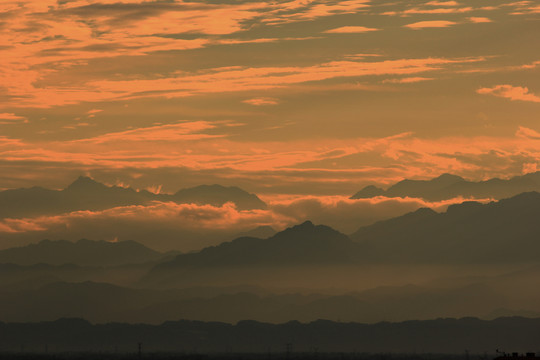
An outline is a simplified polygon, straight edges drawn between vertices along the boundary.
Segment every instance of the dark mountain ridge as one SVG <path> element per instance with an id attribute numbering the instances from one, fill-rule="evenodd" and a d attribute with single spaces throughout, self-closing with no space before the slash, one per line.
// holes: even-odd
<path id="1" fill-rule="evenodd" d="M 206 204 L 220 206 L 228 202 L 234 203 L 239 210 L 258 209 L 266 209 L 266 204 L 255 195 L 247 192 L 237 187 L 226 187 L 219 185 L 204 185 L 180 190 L 174 194 L 155 194 L 145 190 L 137 191 L 131 188 L 125 188 L 117 186 L 107 186 L 88 177 L 81 176 L 66 188 L 62 190 L 53 190 L 37 187 L 6 190 L 0 192 L 0 218 L 10 218 L 31 217 L 41 215 L 48 215 L 81 210 L 90 210 L 97 211 L 119 206 L 140 205 L 148 204 L 152 201 L 170 201 L 178 203 L 193 203 L 202 205 Z"/>
<path id="2" fill-rule="evenodd" d="M 391 186 L 387 190 L 370 185 L 365 187 L 350 198 L 355 199 L 369 198 L 377 196 L 396 197 L 412 197 L 421 198 L 432 201 L 439 201 L 459 197 L 480 199 L 485 198 L 501 199 L 513 196 L 523 192 L 540 191 L 540 171 L 510 178 L 506 180 L 495 178 L 484 181 L 475 182 L 466 180 L 460 176 L 449 174 L 443 174 L 438 177 L 428 180 L 413 180 L 405 179 Z"/>
<path id="3" fill-rule="evenodd" d="M 53 265 L 74 264 L 81 266 L 113 266 L 128 264 L 134 264 L 154 261 L 165 257 L 166 254 L 155 251 L 145 246 L 134 241 L 121 241 L 117 242 L 97 241 L 82 239 L 76 242 L 61 240 L 54 241 L 48 240 L 43 240 L 38 243 L 25 246 L 0 250 L 0 263 L 11 263 L 20 265 L 49 264 Z"/>
<path id="4" fill-rule="evenodd" d="M 421 209 L 409 214 L 363 227 L 351 235 L 352 239 L 362 245 L 366 253 L 375 261 L 467 262 L 537 262 L 540 249 L 539 233 L 540 229 L 540 192 L 528 192 L 506 199 L 486 204 L 467 202 L 450 206 L 445 213 L 437 213 L 429 209 Z"/>
<path id="5" fill-rule="evenodd" d="M 47 346 L 50 353 L 84 351 L 105 353 L 110 352 L 135 353 L 138 341 L 142 342 L 144 354 L 149 352 L 216 353 L 226 354 L 243 353 L 260 353 L 266 356 L 283 354 L 284 344 L 292 343 L 293 355 L 300 353 L 318 353 L 337 352 L 343 358 L 346 353 L 413 354 L 417 357 L 427 354 L 456 354 L 463 357 L 463 348 L 474 354 L 489 354 L 493 356 L 496 348 L 509 349 L 518 349 L 523 352 L 537 350 L 540 319 L 510 317 L 487 321 L 471 318 L 454 319 L 450 318 L 422 321 L 410 321 L 395 323 L 382 322 L 370 325 L 365 324 L 319 320 L 308 323 L 293 321 L 281 324 L 271 324 L 252 321 L 242 321 L 234 325 L 218 322 L 182 321 L 170 321 L 157 325 L 111 323 L 94 325 L 82 319 L 65 318 L 50 322 L 30 323 L 0 323 L 0 347 L 7 352 L 20 352 L 20 344 L 25 344 L 27 349 L 41 352 Z"/>
<path id="6" fill-rule="evenodd" d="M 294 226 L 266 239 L 243 237 L 193 253 L 179 255 L 174 260 L 160 264 L 154 268 L 154 272 L 187 268 L 210 268 L 222 266 L 257 266 L 351 264 L 396 262 L 449 263 L 500 263 L 538 262 L 537 255 L 540 251 L 539 235 L 540 231 L 540 192 L 529 192 L 495 202 L 484 204 L 470 201 L 450 206 L 445 213 L 439 213 L 427 208 L 422 208 L 417 211 L 361 228 L 349 237 L 329 227 L 308 222 Z"/>
<path id="7" fill-rule="evenodd" d="M 348 263 L 354 259 L 356 245 L 345 235 L 329 227 L 322 225 L 314 225 L 310 220 L 301 224 L 291 227 L 266 239 L 250 237 L 240 237 L 230 242 L 226 242 L 216 246 L 205 248 L 199 252 L 179 255 L 172 261 L 155 266 L 156 271 L 180 267 L 204 267 L 227 266 L 291 265 L 333 263 Z"/>

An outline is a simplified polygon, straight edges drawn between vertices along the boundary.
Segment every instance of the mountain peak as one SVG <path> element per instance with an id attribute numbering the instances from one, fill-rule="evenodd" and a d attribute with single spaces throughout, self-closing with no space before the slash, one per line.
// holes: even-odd
<path id="1" fill-rule="evenodd" d="M 310 220 L 306 220 L 306 221 L 300 224 L 293 227 L 294 228 L 314 228 L 315 226 Z"/>
<path id="2" fill-rule="evenodd" d="M 455 175 L 448 173 L 444 173 L 439 176 L 433 179 L 432 180 L 432 181 L 436 181 L 453 182 L 464 181 L 465 179 L 457 175 Z"/>
<path id="3" fill-rule="evenodd" d="M 358 199 L 369 198 L 379 196 L 381 196 L 385 194 L 385 190 L 382 189 L 373 185 L 369 185 L 367 186 L 366 186 L 361 190 L 352 196 L 351 199 Z"/>
<path id="4" fill-rule="evenodd" d="M 87 176 L 79 176 L 73 183 L 68 186 L 65 190 L 70 191 L 86 191 L 99 190 L 107 187 L 106 185 L 102 184 Z"/>

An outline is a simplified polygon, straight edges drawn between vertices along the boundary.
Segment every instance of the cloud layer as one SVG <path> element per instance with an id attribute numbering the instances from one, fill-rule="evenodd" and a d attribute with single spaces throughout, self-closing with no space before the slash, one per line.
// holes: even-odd
<path id="1" fill-rule="evenodd" d="M 101 211 L 78 211 L 60 215 L 18 219 L 6 219 L 0 222 L 0 232 L 4 240 L 0 243 L 0 247 L 10 246 L 32 242 L 45 238 L 76 240 L 83 237 L 96 239 L 115 240 L 136 240 L 155 248 L 188 251 L 219 243 L 233 238 L 239 234 L 253 229 L 259 226 L 271 226 L 277 230 L 309 220 L 331 226 L 345 233 L 351 233 L 360 227 L 377 221 L 404 214 L 422 207 L 430 207 L 438 211 L 443 211 L 450 205 L 464 200 L 460 198 L 432 203 L 412 198 L 379 198 L 354 200 L 338 196 L 319 197 L 313 196 L 287 198 L 277 198 L 270 201 L 268 210 L 239 211 L 231 202 L 219 207 L 207 205 L 164 203 L 157 202 L 148 206 L 133 206 L 119 207 Z"/>

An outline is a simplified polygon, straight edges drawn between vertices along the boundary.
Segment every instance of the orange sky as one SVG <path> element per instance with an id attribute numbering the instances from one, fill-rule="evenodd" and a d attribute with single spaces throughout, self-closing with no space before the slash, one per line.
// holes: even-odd
<path id="1" fill-rule="evenodd" d="M 538 1 L 473 0 L 461 1 L 412 1 L 326 0 L 239 1 L 45 0 L 9 0 L 0 2 L 0 189 L 39 185 L 60 189 L 82 173 L 107 183 L 174 191 L 182 187 L 214 183 L 239 186 L 257 194 L 350 195 L 369 183 L 388 184 L 404 178 L 429 178 L 448 171 L 475 180 L 497 176 L 507 177 L 540 170 L 540 5 Z"/>

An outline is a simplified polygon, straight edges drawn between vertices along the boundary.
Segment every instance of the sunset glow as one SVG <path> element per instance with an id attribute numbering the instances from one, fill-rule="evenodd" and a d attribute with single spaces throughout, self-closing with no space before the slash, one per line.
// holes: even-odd
<path id="1" fill-rule="evenodd" d="M 531 1 L 510 2 L 499 0 L 484 4 L 472 1 L 380 2 L 364 0 L 253 2 L 206 2 L 121 0 L 31 1 L 4 1 L 0 6 L 0 158 L 2 169 L 0 188 L 41 185 L 60 189 L 82 173 L 110 184 L 123 183 L 138 188 L 159 187 L 164 191 L 206 183 L 237 185 L 262 195 L 297 194 L 348 195 L 367 183 L 388 184 L 404 178 L 428 178 L 448 171 L 473 180 L 521 175 L 539 164 L 540 54 L 534 44 L 539 34 L 538 5 Z"/>

